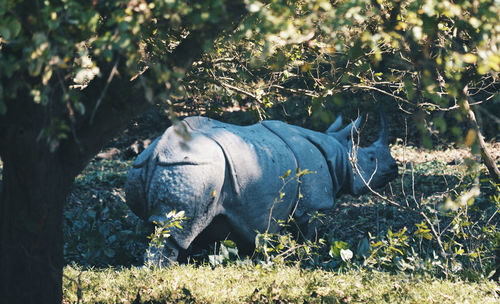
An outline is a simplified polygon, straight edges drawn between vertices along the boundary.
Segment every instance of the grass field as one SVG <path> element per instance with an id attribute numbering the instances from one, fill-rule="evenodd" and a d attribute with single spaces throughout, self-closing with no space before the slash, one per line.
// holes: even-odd
<path id="1" fill-rule="evenodd" d="M 261 268 L 237 266 L 213 267 L 206 266 L 182 265 L 164 269 L 135 268 L 86 270 L 73 266 L 66 267 L 64 281 L 64 303 L 224 303 L 446 303 L 500 303 L 500 286 L 492 281 L 484 280 L 473 282 L 439 279 L 427 276 L 400 273 L 396 275 L 375 271 L 349 271 L 341 274 L 319 270 L 308 270 L 297 267 L 283 267 Z"/>

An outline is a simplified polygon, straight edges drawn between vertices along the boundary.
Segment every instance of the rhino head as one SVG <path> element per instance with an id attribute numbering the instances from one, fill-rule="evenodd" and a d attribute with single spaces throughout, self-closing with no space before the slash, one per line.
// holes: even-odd
<path id="1" fill-rule="evenodd" d="M 360 117 L 343 129 L 338 131 L 342 124 L 342 119 L 340 115 L 337 119 L 325 133 L 334 137 L 347 148 L 352 167 L 353 177 L 349 192 L 355 195 L 359 195 L 367 192 L 371 189 L 379 188 L 385 185 L 397 176 L 398 170 L 397 163 L 390 153 L 388 142 L 388 135 L 387 124 L 385 115 L 381 110 L 380 114 L 381 122 L 381 129 L 378 139 L 371 145 L 367 147 L 360 147 L 354 135 L 358 133 L 359 127 L 361 123 L 361 117 Z"/>

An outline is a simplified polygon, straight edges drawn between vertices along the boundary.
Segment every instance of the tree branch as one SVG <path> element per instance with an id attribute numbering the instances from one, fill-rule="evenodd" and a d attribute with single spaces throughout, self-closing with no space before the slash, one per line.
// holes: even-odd
<path id="1" fill-rule="evenodd" d="M 112 80 L 115 75 L 118 74 L 117 67 L 119 62 L 119 58 L 118 58 L 110 72 L 105 85 L 98 100 L 97 101 L 93 109 L 92 113 L 90 117 L 90 123 L 91 125 L 95 116 L 96 112 L 100 105 Z"/>
<path id="2" fill-rule="evenodd" d="M 294 94 L 318 98 L 322 96 L 313 91 L 304 89 L 297 89 L 284 87 L 280 85 L 271 85 L 270 87 L 278 90 Z"/>
<path id="3" fill-rule="evenodd" d="M 406 99 L 383 90 L 373 86 L 363 85 L 359 84 L 356 84 L 352 85 L 344 85 L 343 87 L 344 89 L 349 88 L 359 88 L 373 90 L 392 97 L 397 100 L 401 101 L 408 104 L 413 104 L 408 100 Z"/>

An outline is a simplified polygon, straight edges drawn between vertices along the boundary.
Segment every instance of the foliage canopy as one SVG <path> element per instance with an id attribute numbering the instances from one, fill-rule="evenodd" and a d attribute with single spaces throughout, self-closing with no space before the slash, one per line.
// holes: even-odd
<path id="1" fill-rule="evenodd" d="M 29 92 L 33 102 L 63 108 L 65 113 L 46 126 L 44 134 L 53 144 L 65 137 L 75 122 L 89 114 L 92 119 L 106 96 L 107 85 L 95 101 L 85 98 L 86 87 L 93 82 L 110 83 L 117 74 L 126 79 L 140 78 L 144 98 L 155 103 L 185 103 L 187 98 L 199 110 L 206 108 L 216 109 L 246 99 L 259 111 L 286 100 L 291 95 L 307 95 L 316 101 L 308 106 L 311 113 L 325 102 L 343 103 L 342 93 L 348 91 L 370 91 L 392 97 L 392 104 L 407 112 L 456 109 L 469 99 L 476 104 L 493 98 L 498 105 L 498 73 L 500 69 L 500 15 L 498 2 L 493 0 L 457 1 L 373 1 L 365 0 L 343 1 L 311 0 L 248 1 L 230 5 L 221 0 L 188 2 L 174 0 L 166 1 L 37 1 L 37 10 L 15 1 L 4 0 L 0 10 L 2 21 L 0 25 L 2 52 L 0 56 L 1 77 L 0 94 L 0 114 L 8 111 L 6 100 L 15 99 L 21 89 Z M 462 131 L 456 126 L 448 126 L 439 115 L 433 123 L 441 132 L 450 129 L 458 136 Z M 185 54 L 205 50 L 203 58 L 190 69 L 193 57 Z M 238 10 L 237 15 L 249 14 L 240 20 L 231 20 L 227 10 Z M 211 46 L 213 40 L 226 24 L 234 24 Z M 322 115 L 324 120 L 331 121 L 334 117 Z M 56 89 L 62 89 L 63 93 L 54 95 Z M 195 39 L 197 44 L 186 43 Z"/>

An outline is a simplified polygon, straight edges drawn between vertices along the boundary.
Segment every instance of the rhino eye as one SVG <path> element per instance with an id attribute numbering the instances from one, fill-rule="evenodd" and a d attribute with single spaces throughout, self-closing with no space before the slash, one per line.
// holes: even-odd
<path id="1" fill-rule="evenodd" d="M 375 159 L 372 155 L 370 158 L 370 162 L 371 160 L 373 162 Z"/>

